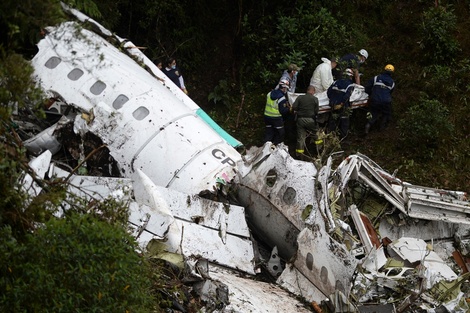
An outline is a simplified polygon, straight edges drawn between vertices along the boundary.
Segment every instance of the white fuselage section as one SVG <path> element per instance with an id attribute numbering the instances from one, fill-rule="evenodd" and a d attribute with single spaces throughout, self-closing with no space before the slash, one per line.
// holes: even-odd
<path id="1" fill-rule="evenodd" d="M 83 125 L 101 138 L 120 167 L 121 175 L 132 178 L 138 168 L 143 171 L 155 184 L 188 193 L 198 193 L 203 190 L 213 190 L 219 182 L 231 180 L 236 174 L 235 165 L 241 158 L 240 154 L 198 116 L 195 111 L 180 100 L 168 86 L 169 79 L 157 79 L 132 59 L 95 33 L 86 30 L 73 22 L 67 22 L 56 28 L 50 28 L 47 37 L 38 43 L 39 52 L 32 61 L 37 80 L 43 89 L 53 97 L 57 97 L 91 115 L 92 119 Z"/>

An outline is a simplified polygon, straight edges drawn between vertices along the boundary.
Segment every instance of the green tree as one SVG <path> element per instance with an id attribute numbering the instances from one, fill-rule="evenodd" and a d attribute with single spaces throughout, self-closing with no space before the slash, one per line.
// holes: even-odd
<path id="1" fill-rule="evenodd" d="M 421 26 L 421 34 L 422 38 L 419 46 L 423 49 L 425 58 L 431 63 L 436 63 L 451 64 L 456 56 L 460 49 L 458 41 L 454 37 L 454 33 L 456 29 L 457 18 L 453 11 L 450 7 L 438 6 L 429 9 L 423 13 L 423 18 Z"/>
<path id="2" fill-rule="evenodd" d="M 418 103 L 411 105 L 407 111 L 405 117 L 399 122 L 401 138 L 400 138 L 404 146 L 412 151 L 420 153 L 421 151 L 438 148 L 441 143 L 446 139 L 450 139 L 454 126 L 449 120 L 449 111 L 443 104 L 436 100 L 429 100 L 423 97 Z M 429 153 L 425 155 L 431 155 Z"/>
<path id="3" fill-rule="evenodd" d="M 23 242 L 16 241 L 9 227 L 3 227 L 0 242 L 2 253 L 0 261 L 1 267 L 1 288 L 0 309 L 5 312 L 149 312 L 155 304 L 152 300 L 148 268 L 144 259 L 136 251 L 137 245 L 134 239 L 123 229 L 91 216 L 74 213 L 63 219 L 51 219 L 32 234 L 28 234 Z"/>

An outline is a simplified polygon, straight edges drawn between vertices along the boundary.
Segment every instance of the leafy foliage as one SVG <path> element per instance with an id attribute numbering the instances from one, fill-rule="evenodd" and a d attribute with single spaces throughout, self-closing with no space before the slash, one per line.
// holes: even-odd
<path id="1" fill-rule="evenodd" d="M 21 1 L 21 6 L 17 0 L 3 0 L 0 5 L 0 26 L 2 30 L 0 37 L 0 46 L 4 49 L 17 49 L 26 50 L 31 49 L 31 44 L 35 44 L 40 37 L 42 29 L 46 26 L 53 25 L 63 19 L 64 14 L 61 8 L 59 0 L 45 0 L 41 1 L 35 0 L 27 0 Z"/>
<path id="2" fill-rule="evenodd" d="M 8 118 L 14 109 L 20 109 L 26 107 L 26 105 L 40 108 L 42 103 L 41 98 L 42 93 L 35 86 L 32 76 L 33 70 L 29 63 L 20 55 L 15 53 L 8 53 L 0 50 L 0 113 L 4 119 Z"/>
<path id="3" fill-rule="evenodd" d="M 436 100 L 428 100 L 423 98 L 419 103 L 410 106 L 405 116 L 399 123 L 402 141 L 405 146 L 418 152 L 422 150 L 431 149 L 436 149 L 443 140 L 449 138 L 453 129 L 453 125 L 448 119 L 449 112 L 445 106 Z"/>
<path id="4" fill-rule="evenodd" d="M 94 311 L 117 312 L 149 312 L 152 306 L 150 292 L 150 283 L 144 260 L 135 252 L 136 244 L 133 238 L 122 228 L 115 227 L 104 221 L 99 220 L 89 215 L 72 214 L 65 219 L 52 219 L 32 234 L 28 234 L 23 243 L 16 242 L 9 227 L 3 227 L 0 245 L 3 252 L 1 259 L 2 269 L 1 287 L 4 291 L 0 299 L 0 307 L 2 311 L 55 312 Z"/>
<path id="5" fill-rule="evenodd" d="M 311 5 L 299 6 L 291 15 L 286 16 L 284 11 L 275 11 L 275 14 L 268 14 L 256 20 L 245 15 L 243 21 L 243 27 L 245 34 L 243 38 L 244 54 L 244 77 L 248 88 L 255 87 L 249 83 L 261 80 L 263 84 L 274 85 L 282 72 L 290 63 L 294 63 L 304 68 L 307 76 L 303 77 L 302 71 L 299 80 L 309 80 L 311 73 L 318 64 L 314 60 L 319 60 L 324 56 L 332 56 L 345 51 L 332 50 L 331 47 L 347 48 L 348 44 L 344 38 L 348 38 L 346 28 L 326 8 L 315 10 Z M 258 51 L 264 51 L 263 55 L 258 53 Z"/>
<path id="6" fill-rule="evenodd" d="M 460 50 L 459 45 L 453 34 L 456 28 L 457 19 L 452 9 L 441 6 L 431 8 L 424 13 L 421 28 L 422 39 L 419 46 L 424 50 L 424 55 L 429 62 L 434 63 L 439 63 L 450 64 L 454 59 L 456 55 Z"/>
<path id="7" fill-rule="evenodd" d="M 94 2 L 96 1 L 88 0 L 69 0 L 65 2 L 70 6 L 80 11 L 93 18 L 99 18 L 103 16 L 99 10 L 98 5 Z"/>
<path id="8" fill-rule="evenodd" d="M 230 108 L 229 104 L 234 102 L 233 97 L 231 96 L 233 91 L 232 86 L 226 81 L 228 80 L 221 80 L 219 83 L 209 95 L 207 100 L 215 102 L 213 103 L 215 104 L 220 103 L 225 106 L 228 111 Z"/>

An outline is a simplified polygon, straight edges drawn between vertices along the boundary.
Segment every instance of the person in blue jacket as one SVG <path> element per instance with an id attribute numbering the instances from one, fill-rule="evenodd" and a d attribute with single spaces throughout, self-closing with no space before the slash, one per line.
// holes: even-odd
<path id="1" fill-rule="evenodd" d="M 339 130 L 340 139 L 343 140 L 347 135 L 349 131 L 349 123 L 350 125 L 349 117 L 351 112 L 350 107 L 350 97 L 354 89 L 354 84 L 352 80 L 353 75 L 354 75 L 352 70 L 348 68 L 343 72 L 343 78 L 337 80 L 328 88 L 327 93 L 329 100 L 330 108 L 331 106 L 330 117 L 328 123 L 328 130 L 331 132 Z"/>
<path id="2" fill-rule="evenodd" d="M 386 128 L 391 119 L 392 111 L 392 93 L 395 87 L 395 83 L 391 76 L 395 69 L 393 65 L 387 64 L 384 69 L 384 72 L 370 79 L 365 86 L 365 90 L 369 95 L 369 112 L 371 113 L 371 117 L 365 127 L 365 133 L 368 134 L 371 128 L 379 119 L 381 116 L 381 123 L 379 129 L 382 130 Z"/>
<path id="3" fill-rule="evenodd" d="M 286 94 L 289 87 L 289 82 L 286 80 L 281 80 L 278 85 L 279 88 L 273 90 L 267 94 L 266 103 L 264 114 L 265 127 L 265 132 L 264 143 L 269 141 L 276 145 L 283 142 L 285 136 L 284 121 L 284 117 L 290 113 L 290 107 L 287 98 Z"/>
<path id="4" fill-rule="evenodd" d="M 162 68 L 163 73 L 171 80 L 186 94 L 188 94 L 181 71 L 179 69 L 176 64 L 176 59 L 172 57 L 171 57 L 167 59 L 165 68 Z"/>
<path id="5" fill-rule="evenodd" d="M 337 63 L 335 79 L 339 79 L 338 75 L 340 75 L 348 68 L 352 70 L 354 75 L 354 79 L 353 79 L 356 84 L 360 84 L 360 76 L 359 69 L 361 65 L 366 61 L 369 55 L 365 49 L 361 49 L 357 54 L 351 53 L 345 55 L 340 58 Z"/>

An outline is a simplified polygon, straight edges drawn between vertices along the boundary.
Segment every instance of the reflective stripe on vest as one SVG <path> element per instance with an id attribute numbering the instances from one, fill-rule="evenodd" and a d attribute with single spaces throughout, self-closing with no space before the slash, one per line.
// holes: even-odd
<path id="1" fill-rule="evenodd" d="M 352 84 L 351 84 L 347 86 L 346 89 L 340 89 L 336 86 L 332 86 L 332 90 L 338 91 L 341 92 L 346 93 L 347 89 L 349 88 L 354 85 Z"/>
<path id="2" fill-rule="evenodd" d="M 271 92 L 267 94 L 267 98 L 265 110 L 264 115 L 270 117 L 280 117 L 282 116 L 279 111 L 278 106 L 279 101 L 281 101 L 285 98 L 284 96 L 276 100 L 272 100 L 270 96 L 271 94 Z"/>
<path id="3" fill-rule="evenodd" d="M 394 87 L 395 83 L 392 84 L 392 86 L 388 86 L 381 82 L 377 82 L 377 77 L 379 76 L 375 76 L 374 79 L 374 86 L 379 86 L 381 88 L 386 88 L 390 90 Z"/>

